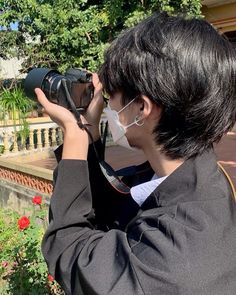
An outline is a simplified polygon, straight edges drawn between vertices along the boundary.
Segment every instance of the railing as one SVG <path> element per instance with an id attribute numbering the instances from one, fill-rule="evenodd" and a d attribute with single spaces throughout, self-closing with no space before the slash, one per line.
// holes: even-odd
<path id="1" fill-rule="evenodd" d="M 2 149 L 3 154 L 16 153 L 20 151 L 31 150 L 53 147 L 62 143 L 62 133 L 59 127 L 53 127 L 49 128 L 45 128 L 29 129 L 29 135 L 26 137 L 21 136 L 16 130 L 11 132 L 7 131 L 3 131 L 1 136 L 3 143 L 3 151 Z"/>
<path id="2" fill-rule="evenodd" d="M 63 140 L 63 135 L 61 130 L 56 123 L 54 123 L 48 118 L 39 118 L 32 120 L 34 119 L 29 120 L 29 131 L 27 136 L 22 135 L 21 131 L 21 126 L 17 124 L 15 125 L 11 124 L 11 122 L 6 126 L 0 126 L 0 145 L 2 156 L 17 155 L 22 152 L 40 150 L 45 149 L 49 149 L 62 144 Z M 102 137 L 105 129 L 105 121 L 104 116 L 100 123 L 100 131 Z M 110 133 L 108 132 L 106 141 L 108 146 L 112 144 L 112 139 Z"/>

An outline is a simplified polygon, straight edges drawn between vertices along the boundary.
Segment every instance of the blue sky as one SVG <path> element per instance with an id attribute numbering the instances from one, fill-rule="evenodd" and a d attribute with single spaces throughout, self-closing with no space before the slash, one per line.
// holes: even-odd
<path id="1" fill-rule="evenodd" d="M 12 30 L 17 30 L 18 26 L 18 24 L 16 21 L 15 23 L 11 23 L 11 25 L 10 25 Z M 0 26 L 0 30 L 3 30 L 3 27 Z"/>
<path id="2" fill-rule="evenodd" d="M 19 23 L 12 23 L 11 26 L 12 30 L 17 30 L 18 24 Z"/>

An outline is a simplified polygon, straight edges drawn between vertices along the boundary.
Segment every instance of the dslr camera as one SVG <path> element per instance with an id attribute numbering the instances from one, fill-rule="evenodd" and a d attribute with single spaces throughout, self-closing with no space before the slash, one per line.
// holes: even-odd
<path id="1" fill-rule="evenodd" d="M 94 87 L 92 81 L 92 74 L 84 70 L 74 68 L 67 70 L 65 74 L 63 75 L 56 70 L 51 69 L 47 68 L 35 68 L 30 71 L 26 77 L 24 85 L 25 93 L 29 98 L 36 100 L 36 96 L 34 90 L 36 88 L 40 88 L 44 92 L 46 96 L 50 101 L 71 110 L 71 105 L 68 100 L 68 93 L 71 98 L 77 110 L 78 110 L 82 113 L 86 110 L 90 103 L 94 95 Z"/>

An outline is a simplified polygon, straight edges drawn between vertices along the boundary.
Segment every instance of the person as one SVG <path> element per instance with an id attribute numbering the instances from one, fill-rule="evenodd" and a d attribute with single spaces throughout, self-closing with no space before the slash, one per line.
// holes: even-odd
<path id="1" fill-rule="evenodd" d="M 57 153 L 59 162 L 54 174 L 54 190 L 51 200 L 49 216 L 50 222 L 42 243 L 42 251 L 52 276 L 60 283 L 66 294 L 108 294 L 121 295 L 125 294 L 200 295 L 234 295 L 236 288 L 236 209 L 233 189 L 216 160 L 214 146 L 233 125 L 236 111 L 236 53 L 231 44 L 203 19 L 154 14 L 121 34 L 112 43 L 106 52 L 104 62 L 98 74 L 92 75 L 95 89 L 94 97 L 82 121 L 91 125 L 90 129 L 99 153 L 103 155 L 98 126 L 103 107 L 102 92 L 109 94 L 109 105 L 104 109 L 115 142 L 129 148 L 142 150 L 148 161 L 134 168 L 135 172 L 124 176 L 123 181 L 131 188 L 129 194 L 123 194 L 113 188 L 102 174 L 87 132 L 79 127 L 71 112 L 62 107 L 49 102 L 40 89 L 35 90 L 39 101 L 49 115 L 63 129 L 64 139 L 62 157 Z"/>

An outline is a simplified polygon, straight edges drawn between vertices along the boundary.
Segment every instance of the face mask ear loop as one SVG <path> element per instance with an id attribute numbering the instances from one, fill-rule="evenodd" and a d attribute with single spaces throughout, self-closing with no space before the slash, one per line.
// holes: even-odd
<path id="1" fill-rule="evenodd" d="M 139 118 L 138 114 L 135 118 L 135 124 L 140 127 L 144 125 L 144 121 L 143 120 L 140 124 L 139 121 L 144 119 L 140 118 Z"/>
<path id="2" fill-rule="evenodd" d="M 137 97 L 136 97 L 132 100 L 120 110 L 117 112 L 118 114 L 128 107 Z"/>

